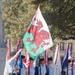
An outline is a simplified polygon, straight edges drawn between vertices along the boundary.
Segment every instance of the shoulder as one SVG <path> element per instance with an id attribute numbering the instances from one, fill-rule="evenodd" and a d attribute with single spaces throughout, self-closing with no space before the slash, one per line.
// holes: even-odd
<path id="1" fill-rule="evenodd" d="M 12 62 L 12 58 L 10 58 L 7 62 L 7 64 Z"/>

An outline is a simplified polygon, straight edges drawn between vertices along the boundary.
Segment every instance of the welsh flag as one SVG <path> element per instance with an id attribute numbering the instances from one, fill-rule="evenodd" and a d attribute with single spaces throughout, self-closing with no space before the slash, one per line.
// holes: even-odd
<path id="1" fill-rule="evenodd" d="M 39 7 L 38 7 L 34 16 L 26 32 L 23 37 L 23 42 L 26 49 L 27 50 L 28 50 L 30 57 L 32 57 L 34 59 L 38 56 L 43 52 L 45 51 L 43 50 L 46 50 L 51 47 L 53 46 L 53 44 L 50 32 L 49 31 L 47 24 L 43 17 Z"/>

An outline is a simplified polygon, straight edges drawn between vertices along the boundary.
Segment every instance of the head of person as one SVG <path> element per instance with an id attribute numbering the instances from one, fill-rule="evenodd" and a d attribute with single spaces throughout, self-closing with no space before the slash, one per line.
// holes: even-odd
<path id="1" fill-rule="evenodd" d="M 44 65 L 45 63 L 45 62 L 44 58 L 41 58 L 40 60 L 40 64 Z"/>
<path id="2" fill-rule="evenodd" d="M 10 57 L 13 57 L 16 53 L 17 52 L 13 51 L 10 53 Z"/>
<path id="3" fill-rule="evenodd" d="M 71 61 L 69 59 L 68 62 L 68 66 L 69 66 Z"/>
<path id="4" fill-rule="evenodd" d="M 53 60 L 51 56 L 49 59 L 48 57 L 48 63 L 50 66 L 53 62 Z"/>
<path id="5" fill-rule="evenodd" d="M 30 65 L 32 66 L 34 62 L 34 61 L 30 56 Z"/>
<path id="6" fill-rule="evenodd" d="M 66 71 L 65 73 L 64 69 L 61 73 L 62 75 L 66 75 Z"/>
<path id="7" fill-rule="evenodd" d="M 23 55 L 21 55 L 22 61 L 23 62 L 25 58 L 25 56 Z"/>

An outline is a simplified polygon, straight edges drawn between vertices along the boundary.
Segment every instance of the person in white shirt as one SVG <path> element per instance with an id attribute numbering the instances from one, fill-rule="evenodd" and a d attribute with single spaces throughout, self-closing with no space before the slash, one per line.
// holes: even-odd
<path id="1" fill-rule="evenodd" d="M 11 58 L 7 61 L 6 65 L 7 67 L 8 75 L 17 75 L 17 72 L 20 70 L 17 69 L 15 63 L 16 65 L 15 59 L 16 61 L 16 58 L 23 49 L 20 49 L 17 53 L 15 52 L 11 52 Z"/>
<path id="2" fill-rule="evenodd" d="M 40 61 L 40 67 L 39 74 L 42 75 L 46 75 L 47 71 L 46 72 L 46 67 L 45 63 L 44 58 L 41 58 Z"/>

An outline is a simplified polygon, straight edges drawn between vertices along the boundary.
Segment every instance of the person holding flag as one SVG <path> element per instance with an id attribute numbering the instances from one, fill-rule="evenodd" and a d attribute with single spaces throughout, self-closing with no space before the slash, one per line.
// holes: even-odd
<path id="1" fill-rule="evenodd" d="M 16 75 L 17 70 L 18 71 L 15 66 L 14 61 L 15 63 L 16 58 L 23 49 L 20 49 L 17 53 L 13 52 L 11 52 L 11 58 L 8 60 L 6 64 L 7 66 L 8 75 Z"/>

